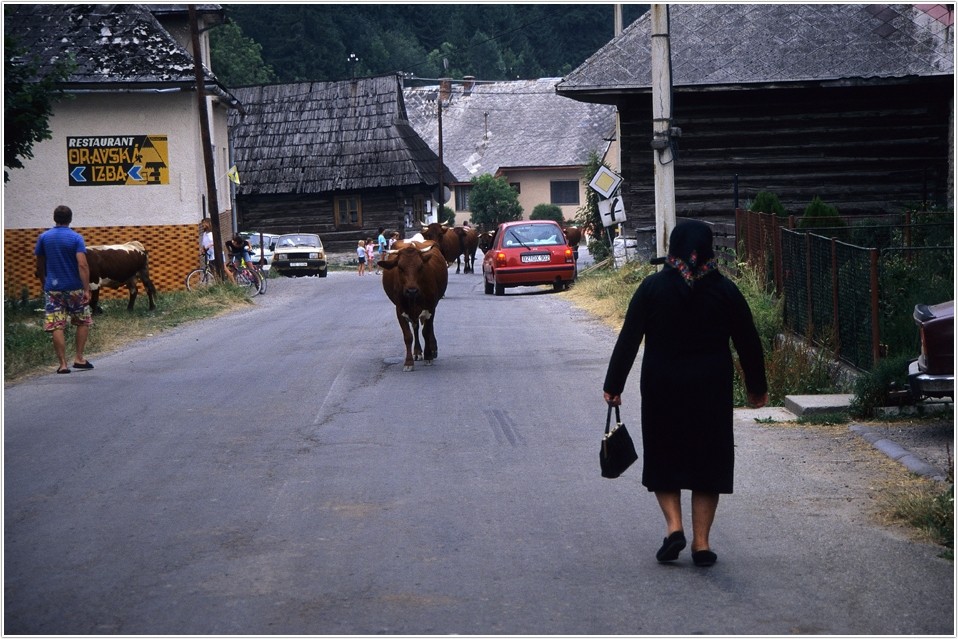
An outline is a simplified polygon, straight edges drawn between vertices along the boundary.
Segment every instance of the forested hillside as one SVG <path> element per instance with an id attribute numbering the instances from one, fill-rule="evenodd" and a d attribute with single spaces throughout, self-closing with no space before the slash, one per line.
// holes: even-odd
<path id="1" fill-rule="evenodd" d="M 585 4 L 550 5 L 538 4 L 291 4 L 222 4 L 232 24 L 211 30 L 214 72 L 228 86 L 270 82 L 287 82 L 303 80 L 335 80 L 393 72 L 424 78 L 475 76 L 479 80 L 526 79 L 563 76 L 613 38 L 614 22 L 613 5 Z M 626 26 L 643 14 L 650 5 L 623 5 L 623 21 Z"/>

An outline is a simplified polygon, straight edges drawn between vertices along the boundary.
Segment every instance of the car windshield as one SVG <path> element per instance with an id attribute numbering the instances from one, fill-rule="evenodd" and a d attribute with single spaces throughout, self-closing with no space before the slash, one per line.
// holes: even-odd
<path id="1" fill-rule="evenodd" d="M 564 243 L 564 238 L 559 227 L 551 224 L 530 224 L 512 226 L 508 228 L 505 234 L 503 247 L 521 247 L 550 246 Z"/>
<path id="2" fill-rule="evenodd" d="M 257 233 L 246 236 L 251 245 L 255 249 L 259 249 L 260 245 L 260 235 Z M 272 237 L 264 234 L 263 237 L 263 243 L 267 248 L 270 246 Z"/>
<path id="3" fill-rule="evenodd" d="M 321 248 L 322 244 L 318 236 L 310 234 L 291 234 L 281 236 L 276 243 L 276 249 L 286 248 L 303 247 Z"/>

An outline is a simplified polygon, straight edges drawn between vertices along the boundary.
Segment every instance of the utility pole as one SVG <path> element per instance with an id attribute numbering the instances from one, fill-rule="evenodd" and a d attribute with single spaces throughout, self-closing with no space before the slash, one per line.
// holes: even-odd
<path id="1" fill-rule="evenodd" d="M 196 83 L 196 87 L 207 188 L 207 199 L 213 237 L 214 249 L 214 268 L 217 278 L 221 280 L 225 277 L 216 185 L 206 97 L 205 86 L 196 10 L 196 6 L 191 4 L 188 7 Z"/>
<path id="2" fill-rule="evenodd" d="M 444 202 L 442 201 L 444 196 L 443 171 L 443 143 L 442 120 L 442 91 L 440 90 L 437 102 L 438 106 L 438 176 L 437 203 L 436 222 L 442 223 L 442 215 Z"/>
<path id="3" fill-rule="evenodd" d="M 665 257 L 668 252 L 668 238 L 676 223 L 674 184 L 674 156 L 671 142 L 672 130 L 672 88 L 668 4 L 652 4 L 651 9 L 652 32 L 651 53 L 653 115 L 654 183 L 657 257 Z"/>

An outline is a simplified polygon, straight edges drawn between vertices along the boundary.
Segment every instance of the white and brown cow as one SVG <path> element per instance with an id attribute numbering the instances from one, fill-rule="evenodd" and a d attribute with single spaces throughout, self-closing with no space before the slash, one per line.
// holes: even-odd
<path id="1" fill-rule="evenodd" d="M 131 241 L 123 244 L 111 245 L 88 246 L 86 254 L 90 272 L 91 304 L 92 313 L 101 314 L 103 309 L 98 305 L 100 287 L 116 288 L 125 285 L 130 293 L 128 310 L 132 311 L 137 295 L 137 276 L 142 281 L 149 298 L 149 309 L 154 311 L 156 290 L 149 276 L 148 254 L 144 246 L 139 241 Z"/>
<path id="2" fill-rule="evenodd" d="M 395 306 L 397 319 L 402 329 L 406 352 L 403 371 L 414 370 L 414 360 L 423 359 L 428 366 L 436 358 L 438 351 L 434 328 L 435 313 L 439 300 L 444 296 L 448 281 L 448 274 L 446 260 L 438 245 L 432 241 L 417 242 L 401 241 L 378 263 L 383 270 L 383 287 L 387 296 Z M 422 338 L 424 351 L 419 338 L 420 322 L 422 326 Z"/>

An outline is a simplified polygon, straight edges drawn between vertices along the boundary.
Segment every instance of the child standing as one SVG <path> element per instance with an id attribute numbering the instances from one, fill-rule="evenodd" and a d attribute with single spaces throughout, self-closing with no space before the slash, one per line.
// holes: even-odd
<path id="1" fill-rule="evenodd" d="M 359 240 L 357 248 L 358 271 L 358 275 L 363 276 L 365 271 L 366 257 L 367 257 L 365 245 L 365 240 Z"/>
<path id="2" fill-rule="evenodd" d="M 365 246 L 368 268 L 372 268 L 375 263 L 376 265 L 376 272 L 378 275 L 378 264 L 376 264 L 375 255 L 375 246 L 372 238 L 367 238 L 366 241 Z"/>

